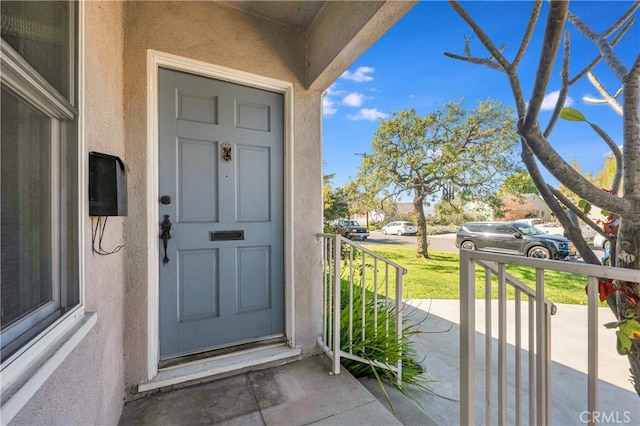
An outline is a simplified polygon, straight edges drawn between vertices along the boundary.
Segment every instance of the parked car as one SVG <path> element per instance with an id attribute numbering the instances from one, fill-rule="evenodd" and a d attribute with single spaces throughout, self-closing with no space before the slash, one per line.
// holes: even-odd
<path id="1" fill-rule="evenodd" d="M 405 221 L 395 221 L 387 224 L 381 230 L 383 234 L 387 234 L 406 235 L 416 235 L 416 229 L 413 223 Z"/>
<path id="2" fill-rule="evenodd" d="M 338 233 L 344 237 L 350 239 L 356 239 L 364 241 L 369 237 L 369 232 L 367 228 L 360 226 L 358 222 L 354 220 L 338 220 Z"/>
<path id="3" fill-rule="evenodd" d="M 571 241 L 563 237 L 547 234 L 533 226 L 520 222 L 472 222 L 462 224 L 457 233 L 456 242 L 456 247 L 471 250 L 482 250 L 514 254 L 543 259 L 568 260 L 576 257 L 576 250 Z"/>

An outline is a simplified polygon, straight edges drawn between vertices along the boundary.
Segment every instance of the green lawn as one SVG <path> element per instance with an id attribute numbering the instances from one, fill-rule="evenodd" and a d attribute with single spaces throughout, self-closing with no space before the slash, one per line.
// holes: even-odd
<path id="1" fill-rule="evenodd" d="M 403 278 L 403 297 L 409 299 L 459 299 L 459 255 L 455 253 L 449 253 L 429 250 L 430 260 L 419 259 L 415 258 L 415 248 L 397 245 L 369 245 L 367 248 L 407 268 L 408 272 Z M 584 290 L 587 278 L 583 276 L 552 271 L 545 271 L 545 296 L 555 303 L 587 304 L 587 298 Z M 507 271 L 531 287 L 535 289 L 535 270 L 526 267 L 508 266 Z M 479 297 L 484 297 L 484 273 L 482 268 L 477 267 L 476 288 Z M 493 291 L 494 297 L 497 293 L 497 281 L 494 277 Z M 513 298 L 512 290 L 509 297 Z"/>

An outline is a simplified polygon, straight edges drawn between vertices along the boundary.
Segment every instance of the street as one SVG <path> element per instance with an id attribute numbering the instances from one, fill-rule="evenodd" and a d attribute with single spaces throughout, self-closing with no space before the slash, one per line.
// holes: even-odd
<path id="1" fill-rule="evenodd" d="M 417 240 L 415 235 L 398 236 L 396 235 L 385 235 L 378 231 L 370 231 L 370 237 L 363 244 L 390 244 L 416 246 L 417 244 Z M 431 249 L 448 252 L 458 252 L 458 250 L 455 246 L 455 234 L 443 234 L 439 235 L 428 236 L 429 249 Z"/>
<path id="2" fill-rule="evenodd" d="M 417 245 L 417 240 L 415 235 L 408 236 L 386 235 L 383 234 L 379 231 L 370 231 L 370 237 L 362 244 L 389 244 L 415 246 Z M 456 234 L 450 233 L 452 234 L 429 235 L 428 238 L 429 249 L 447 252 L 457 253 L 459 251 L 455 246 L 455 242 Z M 600 248 L 594 248 L 594 253 L 600 258 L 603 254 L 603 250 Z M 582 262 L 581 258 L 574 260 L 575 261 Z"/>

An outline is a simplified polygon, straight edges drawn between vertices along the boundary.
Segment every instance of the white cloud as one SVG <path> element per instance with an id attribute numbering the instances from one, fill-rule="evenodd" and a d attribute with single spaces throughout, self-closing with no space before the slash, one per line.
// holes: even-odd
<path id="1" fill-rule="evenodd" d="M 388 117 L 388 114 L 382 112 L 376 109 L 361 109 L 357 115 L 348 115 L 347 117 L 352 120 L 363 120 L 374 121 L 378 119 Z"/>
<path id="2" fill-rule="evenodd" d="M 358 68 L 357 68 L 355 72 L 345 71 L 341 76 L 341 78 L 358 82 L 372 81 L 373 77 L 367 74 L 374 72 L 375 68 L 363 66 Z"/>
<path id="3" fill-rule="evenodd" d="M 363 104 L 364 97 L 363 95 L 359 93 L 353 92 L 354 93 L 350 93 L 343 98 L 342 103 L 349 106 L 355 107 L 359 107 Z"/>
<path id="4" fill-rule="evenodd" d="M 329 116 L 333 115 L 337 112 L 337 108 L 335 107 L 335 103 L 327 96 L 326 95 L 323 99 L 322 105 L 323 109 L 323 115 Z"/>
<path id="5" fill-rule="evenodd" d="M 559 91 L 551 92 L 544 97 L 541 107 L 541 110 L 544 111 L 553 110 L 557 102 L 559 95 Z M 564 106 L 565 107 L 571 106 L 575 102 L 571 97 L 567 96 Z"/>
<path id="6" fill-rule="evenodd" d="M 337 84 L 335 82 L 326 90 L 327 96 L 341 95 L 345 93 L 347 92 L 345 90 L 341 90 L 337 88 Z"/>

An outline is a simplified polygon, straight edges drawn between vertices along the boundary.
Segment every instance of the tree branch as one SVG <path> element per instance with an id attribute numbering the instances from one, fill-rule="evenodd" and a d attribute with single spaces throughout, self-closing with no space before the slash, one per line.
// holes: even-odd
<path id="1" fill-rule="evenodd" d="M 572 85 L 583 77 L 592 69 L 602 60 L 602 56 L 598 55 L 597 57 L 593 59 L 591 63 L 588 65 L 570 81 L 570 85 Z M 635 16 L 633 18 L 629 20 L 615 38 L 611 42 L 611 46 L 614 47 L 622 38 L 628 31 L 636 20 Z"/>
<path id="2" fill-rule="evenodd" d="M 593 264 L 600 264 L 599 260 L 585 241 L 580 230 L 575 229 L 575 228 L 558 202 L 558 199 L 553 195 L 541 174 L 538 168 L 532 153 L 523 139 L 522 144 L 523 151 L 521 155 L 522 159 L 525 164 L 530 175 L 545 202 L 550 208 L 560 223 L 567 231 L 570 239 L 574 244 L 586 263 Z"/>
<path id="3" fill-rule="evenodd" d="M 623 108 L 621 104 L 617 100 L 614 96 L 611 95 L 593 73 L 589 72 L 587 74 L 589 80 L 592 84 L 600 93 L 604 99 L 615 112 L 622 116 L 623 114 Z"/>
<path id="4" fill-rule="evenodd" d="M 563 59 L 561 77 L 562 81 L 561 88 L 555 107 L 544 134 L 545 138 L 548 138 L 557 122 L 561 111 L 567 99 L 569 87 L 569 68 L 570 46 L 570 41 L 569 32 L 565 30 L 564 37 Z"/>
<path id="5" fill-rule="evenodd" d="M 628 74 L 628 71 L 625 65 L 619 59 L 613 50 L 612 46 L 607 41 L 606 37 L 599 35 L 575 15 L 569 12 L 567 18 L 574 26 L 574 27 L 586 37 L 595 42 L 602 57 L 609 68 L 621 83 L 624 79 L 624 76 Z"/>
<path id="6" fill-rule="evenodd" d="M 635 1 L 630 7 L 609 29 L 602 34 L 603 37 L 608 37 L 612 34 L 626 21 L 631 17 L 640 6 L 640 1 Z"/>
<path id="7" fill-rule="evenodd" d="M 457 1 L 453 0 L 449 0 L 449 2 L 452 7 L 458 14 L 461 18 L 465 20 L 470 27 L 471 27 L 478 38 L 504 70 L 508 70 L 511 66 L 504 57 L 501 52 L 492 42 L 488 36 L 477 24 Z"/>
<path id="8" fill-rule="evenodd" d="M 540 14 L 542 2 L 541 0 L 537 0 L 534 4 L 524 36 L 518 51 L 512 63 L 513 68 L 518 66 L 529 44 L 536 25 L 538 19 Z"/>
<path id="9" fill-rule="evenodd" d="M 451 58 L 460 60 L 480 65 L 484 65 L 492 69 L 499 71 L 504 72 L 504 69 L 492 58 L 479 58 L 468 56 L 463 56 L 448 52 L 444 52 L 444 55 Z"/>
<path id="10" fill-rule="evenodd" d="M 602 208 L 627 217 L 635 217 L 636 213 L 630 202 L 626 200 L 607 193 L 596 187 L 568 164 L 563 159 L 551 146 L 534 124 L 533 128 L 526 128 L 519 122 L 519 132 L 538 159 L 550 173 L 560 181 L 564 183 L 567 188 L 579 196 Z"/>
<path id="11" fill-rule="evenodd" d="M 590 218 L 578 207 L 568 198 L 558 190 L 551 186 L 552 185 L 547 185 L 549 189 L 556 198 L 571 210 L 582 220 L 590 227 L 600 234 L 604 237 L 608 238 L 608 236 L 604 230 L 595 222 Z"/>
<path id="12" fill-rule="evenodd" d="M 616 169 L 613 180 L 611 190 L 615 191 L 615 193 L 619 193 L 622 176 L 623 168 L 623 156 L 618 146 L 610 137 L 606 132 L 597 125 L 589 122 L 589 124 L 592 128 L 605 142 L 609 147 L 615 159 L 616 163 Z"/>
<path id="13" fill-rule="evenodd" d="M 537 127 L 537 119 L 544 98 L 560 43 L 563 27 L 568 11 L 568 2 L 560 0 L 551 0 L 549 13 L 547 18 L 542 49 L 532 93 L 529 101 L 529 105 L 523 121 L 523 128 Z"/>

